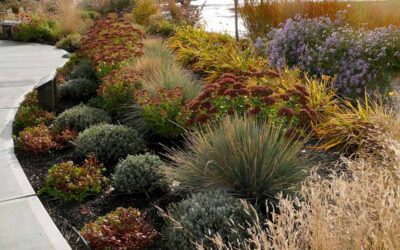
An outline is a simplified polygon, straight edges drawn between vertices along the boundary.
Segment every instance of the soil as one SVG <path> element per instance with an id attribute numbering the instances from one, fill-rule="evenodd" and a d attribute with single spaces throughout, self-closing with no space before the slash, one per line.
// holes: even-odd
<path id="1" fill-rule="evenodd" d="M 145 195 L 130 195 L 119 193 L 113 190 L 111 186 L 103 188 L 101 193 L 87 197 L 83 202 L 68 202 L 45 195 L 40 195 L 39 198 L 56 225 L 73 250 L 90 249 L 87 244 L 79 234 L 80 229 L 87 223 L 91 222 L 100 216 L 103 216 L 119 207 L 131 207 L 138 208 L 147 215 L 148 219 L 156 228 L 158 232 L 162 232 L 163 220 L 159 214 L 156 206 L 164 209 L 172 202 L 177 202 L 188 195 L 178 192 L 160 193 L 153 194 L 149 197 Z M 54 165 L 66 161 L 72 160 L 77 164 L 81 163 L 81 160 L 74 158 L 74 150 L 70 148 L 59 151 L 50 152 L 47 154 L 37 155 L 27 154 L 16 148 L 16 155 L 27 177 L 35 191 L 38 192 L 45 184 L 48 169 Z M 341 163 L 339 154 L 334 152 L 323 152 L 310 149 L 316 143 L 311 143 L 306 146 L 302 153 L 310 157 L 311 165 L 316 166 L 316 164 L 325 168 L 319 168 L 318 173 L 328 178 L 332 171 L 337 172 L 345 171 L 345 166 Z M 145 139 L 150 143 L 147 151 L 158 155 L 165 161 L 166 148 L 181 148 L 184 144 L 183 136 L 173 140 L 159 138 L 154 136 L 150 136 Z M 58 113 L 69 107 L 76 105 L 76 103 L 63 101 L 59 107 Z M 157 239 L 155 245 L 150 249 L 162 249 L 162 241 Z M 114 164 L 107 164 L 107 166 L 113 166 Z"/>
<path id="2" fill-rule="evenodd" d="M 90 249 L 79 234 L 79 230 L 86 224 L 107 213 L 114 210 L 118 207 L 134 207 L 139 209 L 148 215 L 149 221 L 157 228 L 159 232 L 162 230 L 162 220 L 155 206 L 165 209 L 169 203 L 182 199 L 183 194 L 165 193 L 161 193 L 155 194 L 151 197 L 140 195 L 135 196 L 118 193 L 112 190 L 111 186 L 107 186 L 100 194 L 93 195 L 81 202 L 68 202 L 45 195 L 40 195 L 39 198 L 56 225 L 65 238 L 73 249 Z M 55 164 L 65 161 L 74 160 L 73 149 L 52 152 L 44 155 L 34 155 L 23 153 L 16 147 L 16 155 L 29 181 L 36 192 L 44 186 L 48 169 Z M 331 152 L 323 152 L 306 149 L 302 152 L 308 155 L 312 155 L 311 161 L 312 165 L 323 165 L 325 169 L 319 169 L 319 173 L 326 177 L 333 172 L 330 171 L 341 172 L 344 164 L 340 164 L 339 154 Z M 159 153 L 164 151 L 160 143 L 155 143 L 151 146 L 151 150 Z M 182 142 L 179 140 L 172 143 L 175 146 L 181 146 Z M 154 245 L 151 249 L 161 249 L 160 245 Z"/>
<path id="3" fill-rule="evenodd" d="M 56 225 L 70 245 L 72 249 L 90 249 L 80 236 L 79 231 L 84 225 L 96 219 L 97 217 L 102 216 L 114 210 L 118 207 L 134 207 L 139 209 L 147 215 L 148 219 L 156 228 L 160 232 L 162 228 L 162 220 L 155 206 L 165 209 L 170 202 L 181 200 L 181 195 L 160 193 L 152 195 L 151 197 L 140 195 L 135 196 L 118 193 L 113 191 L 109 185 L 99 194 L 90 196 L 81 202 L 68 202 L 45 195 L 40 195 L 39 198 Z M 29 181 L 36 192 L 44 186 L 48 169 L 55 164 L 73 159 L 73 149 L 54 152 L 44 155 L 37 155 L 25 154 L 16 148 L 16 155 Z M 161 249 L 156 244 L 151 249 Z"/>

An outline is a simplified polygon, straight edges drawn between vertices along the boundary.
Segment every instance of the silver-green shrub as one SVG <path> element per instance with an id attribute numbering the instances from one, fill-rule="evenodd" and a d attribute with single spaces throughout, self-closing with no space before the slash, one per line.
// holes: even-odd
<path id="1" fill-rule="evenodd" d="M 107 112 L 103 110 L 96 108 L 88 107 L 84 105 L 79 105 L 66 110 L 57 117 L 54 123 L 54 127 L 56 131 L 60 131 L 66 129 L 72 129 L 78 132 L 80 132 L 93 125 L 104 123 L 111 123 L 111 119 Z"/>
<path id="2" fill-rule="evenodd" d="M 182 201 L 171 205 L 168 209 L 168 216 L 166 222 L 166 226 L 164 234 L 165 238 L 165 243 L 168 249 L 195 249 L 193 243 L 202 244 L 206 249 L 210 249 L 213 245 L 209 238 L 219 234 L 224 241 L 234 242 L 239 239 L 247 238 L 247 233 L 238 226 L 233 229 L 232 225 L 232 221 L 240 225 L 245 225 L 251 219 L 245 212 L 240 201 L 220 191 L 210 191 L 210 192 L 194 194 L 191 198 Z"/>
<path id="3" fill-rule="evenodd" d="M 61 97 L 66 98 L 72 98 L 70 99 L 85 101 L 96 95 L 98 87 L 98 83 L 92 80 L 81 78 L 77 79 L 73 79 L 68 81 L 64 83 L 59 86 L 59 90 Z"/>
<path id="4" fill-rule="evenodd" d="M 71 73 L 70 78 L 71 79 L 87 79 L 95 82 L 99 79 L 97 79 L 97 74 L 95 69 L 89 61 L 84 60 L 75 66 Z"/>
<path id="5" fill-rule="evenodd" d="M 116 167 L 114 178 L 114 183 L 116 190 L 130 194 L 139 193 L 144 193 L 148 194 L 153 192 L 157 190 L 162 190 L 167 188 L 167 182 L 164 175 L 161 173 L 160 168 L 163 164 L 159 157 L 155 155 L 147 155 L 141 155 L 129 156 L 125 159 L 121 161 Z"/>
<path id="6" fill-rule="evenodd" d="M 94 153 L 97 159 L 105 163 L 114 163 L 130 154 L 136 154 L 144 150 L 146 146 L 145 142 L 141 137 L 136 130 L 120 125 L 101 124 L 92 126 L 79 134 L 75 142 L 76 144 L 76 154 L 81 157 L 86 156 L 91 153 Z"/>

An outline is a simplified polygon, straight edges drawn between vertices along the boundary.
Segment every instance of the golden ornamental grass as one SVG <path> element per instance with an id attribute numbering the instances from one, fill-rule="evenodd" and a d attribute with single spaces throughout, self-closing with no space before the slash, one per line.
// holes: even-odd
<path id="1" fill-rule="evenodd" d="M 320 1 L 310 0 L 245 0 L 243 5 L 240 9 L 240 13 L 244 20 L 244 22 L 249 31 L 250 36 L 255 39 L 258 35 L 262 37 L 274 27 L 276 27 L 281 23 L 290 18 L 294 18 L 297 15 L 305 16 L 312 18 L 323 16 L 328 16 L 331 18 L 335 18 L 338 11 L 346 10 L 345 20 L 353 27 L 358 28 L 364 26 L 370 29 L 392 25 L 400 27 L 400 15 L 399 11 L 400 5 L 400 1 L 395 0 L 381 1 L 359 1 L 337 0 L 324 0 Z"/>
<path id="2" fill-rule="evenodd" d="M 273 212 L 272 220 L 264 223 L 255 215 L 254 210 L 250 205 L 246 204 L 247 210 L 253 215 L 256 226 L 248 228 L 251 237 L 244 243 L 248 248 L 260 250 L 273 249 L 286 249 L 290 250 L 299 249 L 337 250 L 348 249 L 400 249 L 400 167 L 398 153 L 396 160 L 384 165 L 374 162 L 369 162 L 362 159 L 355 161 L 348 160 L 347 163 L 351 174 L 333 175 L 325 180 L 314 174 L 304 185 L 298 197 L 302 198 L 288 199 L 280 196 L 278 206 L 279 212 Z M 228 242 L 224 242 L 218 235 L 214 237 L 215 249 L 234 249 Z M 205 249 L 198 244 L 197 249 Z"/>

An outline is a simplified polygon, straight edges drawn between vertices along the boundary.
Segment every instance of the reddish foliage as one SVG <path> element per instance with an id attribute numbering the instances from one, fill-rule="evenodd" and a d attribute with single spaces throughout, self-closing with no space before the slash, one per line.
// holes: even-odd
<path id="1" fill-rule="evenodd" d="M 109 16 L 98 20 L 92 27 L 83 39 L 80 53 L 88 57 L 93 60 L 95 66 L 99 66 L 100 64 L 113 65 L 117 65 L 121 62 L 134 56 L 142 55 L 142 49 L 143 45 L 142 40 L 145 37 L 142 31 L 136 28 L 130 23 L 118 18 Z"/>
<path id="2" fill-rule="evenodd" d="M 131 85 L 135 85 L 140 77 L 140 73 L 132 69 L 128 66 L 122 66 L 121 68 L 114 70 L 109 74 L 102 79 L 102 83 L 103 82 L 98 91 L 98 95 L 103 95 L 107 90 L 108 87 L 112 85 L 118 85 L 116 84 L 126 85 L 124 84 Z M 140 88 L 140 86 L 134 86 L 134 88 Z"/>
<path id="3" fill-rule="evenodd" d="M 274 91 L 271 87 L 263 85 L 246 85 L 244 82 L 245 78 L 236 77 L 233 73 L 225 73 L 217 82 L 207 85 L 200 95 L 186 104 L 191 113 L 190 118 L 185 124 L 187 127 L 197 123 L 204 123 L 212 119 L 236 113 L 240 114 L 255 115 L 263 117 L 274 117 L 277 119 L 282 119 L 287 122 L 294 122 L 300 125 L 307 126 L 315 116 L 315 112 L 307 105 L 309 101 L 309 94 L 303 86 L 297 85 L 287 91 L 283 92 Z"/>
<path id="4" fill-rule="evenodd" d="M 70 141 L 74 140 L 77 136 L 77 132 L 70 130 L 65 130 L 61 132 L 61 134 L 56 135 L 52 134 L 52 132 L 45 124 L 41 124 L 34 127 L 28 127 L 19 133 L 17 140 L 17 144 L 24 152 L 36 154 L 50 152 L 48 151 L 61 149 L 70 145 Z"/>
<path id="5" fill-rule="evenodd" d="M 78 133 L 74 130 L 67 129 L 62 131 L 61 132 L 61 133 L 57 135 L 54 135 L 54 141 L 58 143 L 60 146 L 61 147 L 66 147 L 70 145 L 72 141 L 76 139 L 78 135 Z"/>
<path id="6" fill-rule="evenodd" d="M 84 226 L 81 231 L 82 236 L 87 240 L 93 249 L 124 249 L 137 250 L 144 249 L 152 243 L 157 236 L 157 233 L 153 226 L 145 221 L 145 217 L 139 210 L 132 208 L 117 208 L 116 210 L 102 217 L 91 223 Z"/>
<path id="7" fill-rule="evenodd" d="M 104 166 L 97 161 L 94 155 L 89 155 L 82 166 L 82 167 L 75 166 L 73 162 L 71 161 L 58 164 L 49 169 L 45 187 L 39 192 L 43 193 L 47 193 L 55 197 L 64 199 L 65 200 L 75 200 L 80 201 L 92 193 L 99 193 L 101 189 L 107 182 L 107 178 L 104 177 L 102 173 L 105 169 Z"/>
<path id="8" fill-rule="evenodd" d="M 60 145 L 54 141 L 50 131 L 47 126 L 42 124 L 35 127 L 29 127 L 25 129 L 19 133 L 18 141 L 18 145 L 23 151 L 36 154 L 41 153 L 47 152 L 53 149 L 56 149 L 60 147 Z"/>
<path id="9" fill-rule="evenodd" d="M 170 90 L 163 88 L 158 88 L 157 93 L 152 95 L 144 90 L 139 90 L 135 92 L 135 98 L 137 102 L 143 109 L 143 114 L 146 121 L 153 131 L 162 136 L 172 138 L 177 136 L 183 132 L 183 127 L 187 119 L 189 111 L 188 111 L 184 102 L 183 92 L 182 88 L 177 88 Z"/>

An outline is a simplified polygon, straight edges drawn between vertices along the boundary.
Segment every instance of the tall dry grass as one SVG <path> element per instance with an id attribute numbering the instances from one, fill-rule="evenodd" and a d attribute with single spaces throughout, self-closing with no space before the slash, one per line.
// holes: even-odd
<path id="1" fill-rule="evenodd" d="M 338 11 L 346 10 L 345 20 L 352 26 L 357 28 L 363 26 L 372 29 L 378 27 L 391 25 L 400 26 L 400 1 L 393 0 L 373 2 L 373 1 L 360 2 L 344 0 L 325 0 L 321 1 L 311 0 L 245 0 L 244 5 L 239 9 L 251 37 L 263 36 L 273 28 L 288 19 L 293 18 L 297 15 L 305 16 L 312 18 L 323 16 L 328 16 L 331 18 L 335 18 Z"/>
<path id="2" fill-rule="evenodd" d="M 60 22 L 61 30 L 63 34 L 69 34 L 78 32 L 83 25 L 83 20 L 81 17 L 81 13 L 77 6 L 74 2 L 74 0 L 56 0 L 57 12 L 57 18 Z"/>
<path id="3" fill-rule="evenodd" d="M 144 55 L 136 59 L 133 63 L 133 69 L 137 72 L 141 72 L 140 82 L 145 90 L 152 94 L 157 95 L 159 88 L 164 88 L 170 90 L 177 88 L 177 87 L 182 88 L 185 100 L 190 100 L 196 97 L 202 89 L 202 84 L 190 74 L 190 72 L 183 68 L 175 61 L 174 56 L 167 48 L 165 48 L 161 40 L 155 39 L 149 39 L 144 41 Z"/>
<path id="4" fill-rule="evenodd" d="M 399 159 L 397 156 L 396 161 L 392 161 L 381 164 L 362 160 L 352 161 L 348 159 L 347 164 L 351 174 L 333 175 L 328 179 L 323 179 L 315 175 L 304 185 L 299 197 L 294 199 L 288 199 L 281 197 L 278 205 L 280 212 L 273 212 L 271 221 L 262 222 L 256 215 L 253 208 L 247 204 L 247 210 L 253 215 L 255 226 L 247 229 L 251 236 L 246 243 L 248 249 L 307 249 L 330 250 L 353 249 L 400 249 L 400 168 Z M 221 237 L 215 236 L 214 241 L 216 249 L 235 249 L 228 243 L 223 241 Z M 197 249 L 204 249 L 201 245 Z"/>
<path id="5" fill-rule="evenodd" d="M 311 18 L 326 15 L 334 18 L 337 12 L 346 8 L 347 3 L 342 1 L 336 0 L 313 1 L 301 0 L 244 0 L 244 4 L 239 11 L 249 32 L 250 35 L 254 38 L 258 36 L 263 36 L 272 29 L 289 18 L 294 18 L 297 14 L 306 15 Z"/>
<path id="6" fill-rule="evenodd" d="M 248 212 L 253 218 L 247 229 L 250 236 L 246 241 L 240 242 L 247 249 L 265 250 L 270 249 L 316 249 L 320 250 L 363 249 L 400 249 L 400 143 L 399 120 L 395 117 L 379 112 L 373 112 L 373 116 L 369 120 L 373 122 L 379 133 L 370 133 L 366 135 L 371 140 L 379 141 L 379 145 L 370 145 L 361 149 L 356 157 L 341 158 L 347 168 L 345 172 L 337 173 L 333 172 L 329 177 L 318 176 L 316 169 L 303 185 L 301 190 L 295 198 L 287 198 L 280 195 L 276 211 L 270 211 L 271 219 L 263 222 L 257 215 L 256 211 L 251 205 L 244 203 Z M 223 241 L 221 236 L 216 235 L 213 239 L 216 249 L 237 249 L 232 245 L 239 245 Z M 363 109 L 356 112 L 367 114 L 368 110 Z M 205 249 L 202 245 L 197 245 L 197 249 Z M 232 231 L 238 226 L 233 224 Z"/>
<path id="7" fill-rule="evenodd" d="M 352 27 L 360 27 L 366 25 L 367 28 L 372 29 L 385 26 L 393 25 L 400 28 L 400 1 L 396 0 L 390 0 L 388 1 L 378 1 L 356 2 L 350 2 L 348 6 L 348 14 L 346 19 Z"/>

